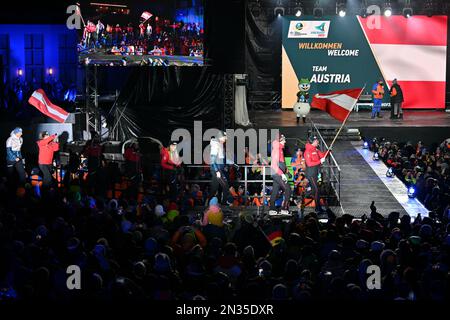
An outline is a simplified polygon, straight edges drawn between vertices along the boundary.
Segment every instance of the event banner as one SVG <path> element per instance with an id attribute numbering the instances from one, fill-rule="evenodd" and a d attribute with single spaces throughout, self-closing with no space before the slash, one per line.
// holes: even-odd
<path id="1" fill-rule="evenodd" d="M 319 93 L 323 94 L 328 92 L 365 86 L 364 94 L 370 94 L 373 86 L 379 79 L 383 78 L 387 94 L 393 79 L 397 79 L 403 91 L 404 99 L 403 109 L 445 109 L 447 39 L 447 16 L 414 16 L 407 18 L 400 16 L 386 17 L 382 16 L 363 18 L 359 16 L 332 16 L 317 18 L 311 16 L 295 17 L 283 17 L 282 52 L 282 108 L 292 108 L 302 94 L 302 90 L 310 89 L 306 97 Z M 383 104 L 389 105 L 389 95 L 385 94 Z"/>

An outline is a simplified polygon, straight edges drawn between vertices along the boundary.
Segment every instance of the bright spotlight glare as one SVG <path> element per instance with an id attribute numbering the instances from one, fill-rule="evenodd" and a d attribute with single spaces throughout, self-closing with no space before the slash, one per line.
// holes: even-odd
<path id="1" fill-rule="evenodd" d="M 295 15 L 296 17 L 300 17 L 302 13 L 301 10 L 297 10 L 296 14 Z"/>
<path id="2" fill-rule="evenodd" d="M 391 166 L 386 173 L 386 177 L 391 178 L 394 176 L 393 170 Z"/>
<path id="3" fill-rule="evenodd" d="M 345 17 L 346 15 L 346 11 L 344 10 L 340 10 L 339 13 L 340 18 L 341 17 Z"/>
<path id="4" fill-rule="evenodd" d="M 388 8 L 386 10 L 385 8 L 384 14 L 387 18 L 388 17 L 392 16 L 392 9 Z"/>
<path id="5" fill-rule="evenodd" d="M 379 155 L 378 152 L 375 152 L 373 156 L 373 160 L 376 161 L 380 160 L 379 159 Z"/>
<path id="6" fill-rule="evenodd" d="M 415 197 L 415 188 L 413 187 L 409 187 L 408 190 L 408 197 L 413 198 Z"/>

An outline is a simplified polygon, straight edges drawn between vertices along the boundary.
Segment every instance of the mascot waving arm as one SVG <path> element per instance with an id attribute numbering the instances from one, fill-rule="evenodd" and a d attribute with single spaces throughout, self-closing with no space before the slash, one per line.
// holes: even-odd
<path id="1" fill-rule="evenodd" d="M 297 101 L 294 106 L 293 108 L 295 113 L 296 113 L 297 119 L 297 125 L 300 121 L 300 118 L 302 118 L 303 123 L 306 123 L 306 115 L 309 114 L 310 110 L 309 99 L 310 81 L 307 79 L 300 79 L 299 85 L 298 86 L 299 90 L 297 94 Z"/>

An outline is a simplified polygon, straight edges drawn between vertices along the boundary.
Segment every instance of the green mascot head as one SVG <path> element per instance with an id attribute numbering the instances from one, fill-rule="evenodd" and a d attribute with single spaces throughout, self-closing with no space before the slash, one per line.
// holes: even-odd
<path id="1" fill-rule="evenodd" d="M 299 91 L 304 92 L 308 92 L 310 90 L 311 86 L 309 79 L 305 78 L 301 78 L 299 83 L 298 85 Z"/>

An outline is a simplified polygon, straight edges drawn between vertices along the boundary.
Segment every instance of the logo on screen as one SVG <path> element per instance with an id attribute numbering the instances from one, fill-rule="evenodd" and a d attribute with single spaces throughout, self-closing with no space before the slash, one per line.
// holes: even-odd
<path id="1" fill-rule="evenodd" d="M 325 32 L 325 22 L 320 25 L 315 27 L 316 29 L 320 31 Z"/>
<path id="2" fill-rule="evenodd" d="M 291 21 L 289 29 L 288 38 L 327 38 L 330 25 L 330 21 L 300 21 Z"/>

